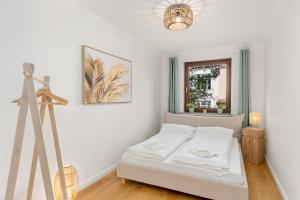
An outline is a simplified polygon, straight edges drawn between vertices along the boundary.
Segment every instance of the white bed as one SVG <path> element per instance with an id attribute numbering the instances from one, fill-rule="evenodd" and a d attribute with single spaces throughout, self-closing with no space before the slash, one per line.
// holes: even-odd
<path id="1" fill-rule="evenodd" d="M 236 138 L 235 138 L 232 145 L 230 163 L 230 171 L 222 172 L 214 170 L 205 169 L 205 168 L 189 166 L 173 162 L 173 157 L 183 148 L 184 148 L 188 141 L 172 153 L 167 159 L 162 161 L 153 159 L 149 159 L 137 156 L 129 151 L 127 151 L 123 154 L 121 159 L 123 163 L 143 167 L 148 167 L 164 171 L 172 172 L 178 174 L 199 178 L 211 179 L 225 183 L 241 185 L 244 183 L 245 179 L 243 175 L 243 171 L 241 158 L 240 147 Z"/>
<path id="2" fill-rule="evenodd" d="M 248 200 L 248 188 L 244 165 L 241 154 L 240 146 L 238 140 L 240 136 L 242 117 L 226 118 L 225 121 L 220 118 L 200 120 L 202 118 L 190 118 L 190 116 L 184 116 L 169 114 L 165 117 L 165 123 L 189 125 L 196 127 L 204 127 L 208 124 L 206 127 L 211 127 L 212 123 L 216 127 L 220 127 L 234 129 L 234 136 L 236 136 L 232 141 L 232 146 L 228 146 L 227 151 L 230 157 L 227 157 L 227 164 L 225 170 L 221 171 L 210 169 L 204 166 L 195 166 L 190 163 L 186 163 L 184 164 L 176 162 L 178 155 L 183 156 L 184 161 L 188 161 L 190 154 L 186 153 L 186 149 L 190 149 L 190 145 L 194 142 L 196 138 L 188 139 L 189 137 L 170 153 L 163 159 L 154 159 L 150 157 L 136 154 L 136 152 L 127 150 L 122 156 L 121 161 L 117 168 L 117 175 L 125 180 L 128 179 L 162 187 L 175 190 L 202 197 L 218 200 Z M 146 141 L 138 145 L 134 145 L 141 148 L 141 144 L 143 145 L 148 142 Z"/>

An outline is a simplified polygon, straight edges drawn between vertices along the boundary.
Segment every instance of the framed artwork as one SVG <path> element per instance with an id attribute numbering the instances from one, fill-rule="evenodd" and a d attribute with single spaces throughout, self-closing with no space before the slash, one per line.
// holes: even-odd
<path id="1" fill-rule="evenodd" d="M 87 46 L 82 46 L 83 63 L 82 61 L 83 69 L 83 104 L 110 103 L 118 103 L 131 102 L 132 98 L 132 77 L 131 73 L 132 69 L 132 62 L 126 59 L 121 58 L 113 55 Z"/>

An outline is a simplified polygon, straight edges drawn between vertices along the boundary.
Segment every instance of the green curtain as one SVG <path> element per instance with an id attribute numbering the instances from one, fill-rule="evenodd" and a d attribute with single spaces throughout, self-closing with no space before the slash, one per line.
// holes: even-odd
<path id="1" fill-rule="evenodd" d="M 240 69 L 241 73 L 240 78 L 240 93 L 241 97 L 240 102 L 240 110 L 243 115 L 244 113 L 244 115 L 243 127 L 247 127 L 249 126 L 249 122 L 250 102 L 251 96 L 250 91 L 250 49 L 242 49 L 240 52 Z"/>
<path id="2" fill-rule="evenodd" d="M 171 113 L 176 113 L 177 99 L 177 59 L 174 57 L 170 58 L 169 59 L 169 96 L 168 107 L 168 111 Z"/>

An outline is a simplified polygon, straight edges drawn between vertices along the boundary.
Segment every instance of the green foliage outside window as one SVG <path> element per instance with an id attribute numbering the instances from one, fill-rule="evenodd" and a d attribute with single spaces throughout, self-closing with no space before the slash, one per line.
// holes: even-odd
<path id="1" fill-rule="evenodd" d="M 212 79 L 216 79 L 220 74 L 220 67 L 217 65 L 213 66 L 211 66 L 203 68 L 204 67 L 197 67 L 193 68 L 190 70 L 189 83 L 189 102 L 195 105 L 197 105 L 197 101 L 202 98 L 205 98 L 210 97 L 209 91 L 210 89 L 210 80 Z M 197 70 L 198 71 L 202 69 L 205 73 L 205 70 L 210 70 L 210 73 L 204 74 L 206 73 L 201 74 L 197 74 Z"/>

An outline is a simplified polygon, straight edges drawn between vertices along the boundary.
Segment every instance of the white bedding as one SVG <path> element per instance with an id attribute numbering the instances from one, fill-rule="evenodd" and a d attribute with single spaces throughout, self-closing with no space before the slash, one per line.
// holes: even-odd
<path id="1" fill-rule="evenodd" d="M 166 159 L 173 151 L 186 141 L 187 137 L 189 137 L 185 134 L 179 133 L 164 133 L 166 132 L 157 134 L 143 142 L 135 145 L 131 147 L 129 147 L 127 151 L 138 156 L 151 159 L 162 160 Z"/>
<path id="2" fill-rule="evenodd" d="M 195 135 L 192 140 L 187 143 L 187 145 L 179 151 L 172 157 L 174 162 L 186 165 L 197 166 L 204 168 L 220 171 L 228 171 L 229 169 L 231 148 L 232 146 L 232 137 L 227 138 L 219 137 L 214 137 Z M 196 149 L 198 148 L 200 152 L 202 148 L 203 149 L 209 151 L 213 156 L 207 158 L 207 157 L 200 156 L 195 153 L 191 152 L 192 149 Z"/>
<path id="3" fill-rule="evenodd" d="M 149 168 L 154 168 L 160 170 L 188 176 L 190 176 L 203 179 L 203 178 L 232 184 L 241 185 L 243 184 L 245 179 L 243 175 L 243 171 L 241 158 L 240 147 L 236 138 L 234 138 L 231 150 L 231 153 L 228 171 L 218 171 L 200 167 L 196 166 L 189 166 L 176 163 L 172 161 L 174 156 L 180 151 L 185 148 L 188 142 L 186 142 L 176 150 L 166 159 L 161 161 L 159 160 L 149 159 L 138 156 L 127 150 L 122 156 L 122 161 L 129 164 Z"/>

